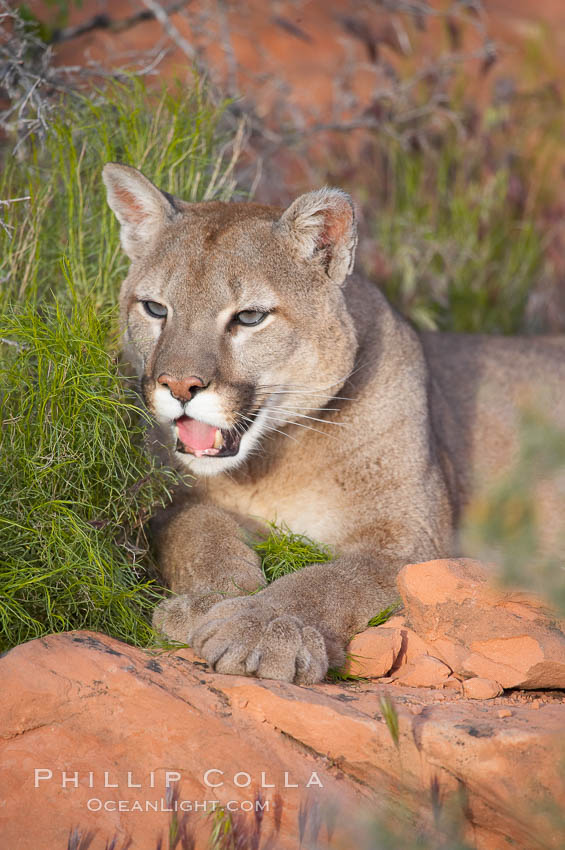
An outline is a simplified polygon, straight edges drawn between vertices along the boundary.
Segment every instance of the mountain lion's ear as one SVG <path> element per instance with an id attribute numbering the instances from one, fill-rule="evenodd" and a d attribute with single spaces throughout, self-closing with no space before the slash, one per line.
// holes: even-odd
<path id="1" fill-rule="evenodd" d="M 276 225 L 278 230 L 291 242 L 297 255 L 303 259 L 316 258 L 322 263 L 327 275 L 340 286 L 353 268 L 357 234 L 354 206 L 350 196 L 338 189 L 324 188 L 303 195 L 296 199 L 284 213 Z"/>
<path id="2" fill-rule="evenodd" d="M 108 204 L 115 214 L 121 226 L 120 238 L 125 253 L 133 260 L 139 259 L 150 250 L 165 224 L 175 218 L 178 212 L 171 197 L 162 192 L 138 170 L 132 167 L 116 163 L 107 163 L 103 170 L 103 179 L 106 186 Z"/>

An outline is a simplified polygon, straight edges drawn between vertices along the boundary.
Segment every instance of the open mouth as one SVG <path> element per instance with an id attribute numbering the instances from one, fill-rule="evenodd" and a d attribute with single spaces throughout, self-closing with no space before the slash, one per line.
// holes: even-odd
<path id="1" fill-rule="evenodd" d="M 184 415 L 175 420 L 177 440 L 176 451 L 185 454 L 191 454 L 197 457 L 227 457 L 237 455 L 245 428 L 240 428 L 238 432 L 232 429 L 221 429 Z"/>

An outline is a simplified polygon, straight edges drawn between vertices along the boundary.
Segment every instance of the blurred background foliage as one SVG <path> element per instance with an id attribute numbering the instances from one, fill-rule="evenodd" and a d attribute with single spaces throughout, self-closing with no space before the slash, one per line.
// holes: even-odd
<path id="1" fill-rule="evenodd" d="M 546 598 L 552 608 L 565 618 L 565 522 L 559 511 L 565 497 L 565 433 L 550 423 L 539 410 L 526 410 L 522 418 L 520 453 L 510 473 L 488 484 L 475 498 L 467 514 L 463 534 L 463 550 L 474 553 L 485 562 L 495 565 L 501 580 L 508 586 L 534 592 Z M 539 506 L 544 501 L 546 509 L 553 503 L 553 528 L 549 535 L 539 522 Z"/>

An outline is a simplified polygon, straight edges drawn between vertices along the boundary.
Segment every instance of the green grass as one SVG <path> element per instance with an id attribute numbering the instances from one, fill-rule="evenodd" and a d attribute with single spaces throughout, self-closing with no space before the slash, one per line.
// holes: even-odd
<path id="1" fill-rule="evenodd" d="M 118 374 L 116 361 L 106 350 L 113 317 L 110 311 L 99 313 L 91 302 L 76 299 L 69 311 L 57 306 L 44 306 L 41 315 L 30 306 L 7 310 L 0 317 L 0 336 L 11 341 L 0 365 L 2 431 L 0 439 L 0 550 L 0 648 L 5 648 L 45 633 L 78 628 L 96 629 L 137 644 L 146 644 L 152 635 L 147 619 L 158 596 L 149 567 L 143 524 L 155 504 L 165 503 L 174 474 L 165 469 L 158 470 L 142 446 L 144 418 L 136 406 L 126 383 Z"/>
<path id="2" fill-rule="evenodd" d="M 172 470 L 158 469 L 142 446 L 146 418 L 117 366 L 116 295 L 128 265 L 120 250 L 116 223 L 106 204 L 100 175 L 103 163 L 110 159 L 141 166 L 165 189 L 190 199 L 229 196 L 233 188 L 229 162 L 218 153 L 226 141 L 219 129 L 222 108 L 211 105 L 202 87 L 151 97 L 137 80 L 85 97 L 79 95 L 59 104 L 49 116 L 50 128 L 43 148 L 33 138 L 18 158 L 4 151 L 0 199 L 30 198 L 4 205 L 0 271 L 0 375 L 1 395 L 0 476 L 0 649 L 47 633 L 77 628 L 93 628 L 141 646 L 154 640 L 148 617 L 160 594 L 143 526 L 155 507 L 166 502 L 175 479 Z"/>
<path id="3" fill-rule="evenodd" d="M 421 328 L 461 332 L 512 333 L 522 328 L 528 295 L 542 276 L 543 241 L 533 216 L 515 207 L 509 200 L 510 171 L 502 166 L 488 178 L 479 174 L 468 160 L 465 146 L 446 140 L 444 148 L 433 158 L 428 154 L 408 152 L 399 147 L 392 151 L 389 162 L 391 192 L 383 209 L 375 218 L 375 237 L 387 261 L 388 273 L 381 285 L 392 302 Z"/>
<path id="4" fill-rule="evenodd" d="M 117 223 L 106 202 L 100 171 L 106 161 L 117 161 L 143 169 L 160 188 L 189 200 L 229 198 L 234 188 L 229 157 L 220 153 L 227 139 L 219 127 L 224 105 L 213 106 L 196 80 L 193 89 L 180 88 L 159 94 L 149 94 L 138 79 L 123 84 L 113 83 L 106 90 L 87 97 L 78 94 L 61 101 L 50 116 L 49 131 L 42 146 L 33 138 L 18 158 L 5 151 L 0 186 L 0 200 L 29 197 L 29 201 L 7 204 L 1 213 L 8 232 L 1 233 L 0 278 L 4 281 L 0 295 L 0 308 L 14 301 L 69 300 L 68 287 L 59 261 L 66 256 L 78 296 L 90 294 L 98 307 L 113 305 L 129 263 L 120 248 Z"/>
<path id="5" fill-rule="evenodd" d="M 327 562 L 333 558 L 330 548 L 317 543 L 306 536 L 294 533 L 283 524 L 279 526 L 275 523 L 271 523 L 268 537 L 253 544 L 255 550 L 261 558 L 261 566 L 266 582 L 270 583 L 284 575 L 295 572 L 311 564 Z"/>
<path id="6" fill-rule="evenodd" d="M 376 627 L 386 622 L 395 614 L 399 611 L 401 606 L 400 601 L 389 606 L 381 611 L 369 620 L 366 627 Z"/>
<path id="7" fill-rule="evenodd" d="M 386 694 L 379 698 L 379 705 L 390 735 L 396 747 L 399 748 L 399 720 L 397 711 L 393 700 Z"/>
<path id="8" fill-rule="evenodd" d="M 341 667 L 335 667 L 329 668 L 326 674 L 326 680 L 334 684 L 338 684 L 352 682 L 369 682 L 370 680 L 366 677 L 354 673 L 348 672 L 347 667 L 349 662 L 355 659 L 355 656 L 348 652 L 346 652 L 346 663 Z"/>

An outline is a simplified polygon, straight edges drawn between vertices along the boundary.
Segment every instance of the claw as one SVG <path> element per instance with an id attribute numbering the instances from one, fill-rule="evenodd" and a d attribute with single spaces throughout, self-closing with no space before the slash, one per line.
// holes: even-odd
<path id="1" fill-rule="evenodd" d="M 288 615 L 272 616 L 272 609 L 260 607 L 255 599 L 239 597 L 216 603 L 201 620 L 190 636 L 191 643 L 195 651 L 205 659 L 216 672 L 240 675 L 251 675 L 302 684 L 311 684 L 322 679 L 328 669 L 328 659 L 323 637 L 315 628 L 303 625 L 299 619 Z"/>

